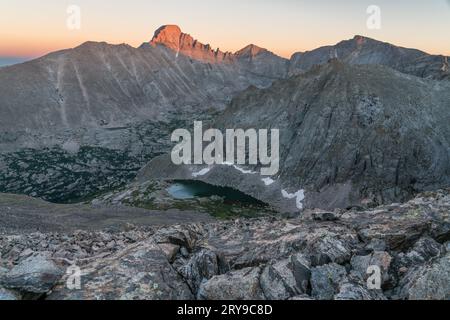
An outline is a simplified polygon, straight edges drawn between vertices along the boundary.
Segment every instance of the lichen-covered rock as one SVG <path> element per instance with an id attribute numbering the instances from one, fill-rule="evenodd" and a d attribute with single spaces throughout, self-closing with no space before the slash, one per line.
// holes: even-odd
<path id="1" fill-rule="evenodd" d="M 201 283 L 212 278 L 215 275 L 219 274 L 219 264 L 217 255 L 212 251 L 207 249 L 203 249 L 198 252 L 194 254 L 188 262 L 177 269 L 179 273 L 187 282 L 193 293 L 195 294 L 197 293 Z"/>
<path id="2" fill-rule="evenodd" d="M 43 254 L 38 254 L 29 257 L 21 261 L 18 265 L 13 268 L 0 279 L 0 282 L 4 287 L 26 293 L 43 294 L 51 290 L 62 276 L 63 272 L 49 257 Z"/>
<path id="3" fill-rule="evenodd" d="M 450 300 L 450 254 L 447 253 L 446 255 L 422 266 L 416 267 L 408 271 L 400 281 L 396 297 L 400 299 L 417 300 Z"/>
<path id="4" fill-rule="evenodd" d="M 239 270 L 229 272 L 226 274 L 216 276 L 207 281 L 202 283 L 199 290 L 198 297 L 199 299 L 208 300 L 261 300 L 265 298 L 259 282 L 261 270 L 258 266 L 257 268 L 246 268 Z"/>
<path id="5" fill-rule="evenodd" d="M 335 262 L 339 264 L 343 264 L 349 261 L 352 255 L 352 250 L 357 242 L 356 235 L 351 232 L 344 234 L 334 234 L 331 230 L 321 229 L 323 230 L 313 233 L 308 237 L 312 240 L 308 244 L 308 250 L 312 256 L 316 256 L 314 260 L 317 261 L 316 265 L 319 265 L 321 260 L 328 262 Z"/>
<path id="6" fill-rule="evenodd" d="M 349 281 L 345 281 L 347 282 L 342 283 L 339 289 L 339 292 L 334 296 L 334 300 L 387 300 L 381 292 L 381 290 L 370 290 L 363 285 L 355 282 Z"/>
<path id="7" fill-rule="evenodd" d="M 382 252 L 376 251 L 371 254 L 364 256 L 353 256 L 351 260 L 351 268 L 352 266 L 351 274 L 356 276 L 364 282 L 366 281 L 370 274 L 368 274 L 368 270 L 370 266 L 375 266 L 380 268 L 382 284 L 386 283 L 390 278 L 389 274 L 392 258 L 387 252 Z"/>
<path id="8" fill-rule="evenodd" d="M 110 299 L 115 300 L 143 300 L 192 299 L 193 295 L 189 288 L 178 273 L 171 266 L 166 256 L 154 241 L 148 240 L 131 246 L 106 259 L 96 260 L 82 268 L 81 290 L 72 290 L 66 287 L 67 275 L 63 280 L 54 290 L 48 299 L 56 299 L 77 300 L 81 299 L 98 300 Z"/>
<path id="9" fill-rule="evenodd" d="M 292 267 L 289 260 L 283 260 L 272 264 L 270 264 L 265 267 L 261 275 L 260 282 L 261 287 L 266 298 L 270 300 L 285 300 L 299 293 L 297 286 L 296 280 L 293 273 Z"/>
<path id="10" fill-rule="evenodd" d="M 296 287 L 299 293 L 305 294 L 310 292 L 311 267 L 311 262 L 302 254 L 296 254 L 291 257 L 292 270 L 296 283 Z"/>
<path id="11" fill-rule="evenodd" d="M 317 299 L 322 300 L 332 300 L 335 294 L 339 293 L 340 287 L 343 282 L 347 277 L 347 273 L 345 267 L 334 263 L 329 264 L 312 268 L 311 273 L 311 278 L 312 296 Z"/>
<path id="12" fill-rule="evenodd" d="M 423 264 L 433 258 L 440 256 L 444 251 L 444 247 L 433 239 L 428 237 L 424 237 L 417 241 L 414 245 L 408 252 L 404 253 L 400 253 L 398 257 L 398 263 L 400 266 L 408 268 Z"/>

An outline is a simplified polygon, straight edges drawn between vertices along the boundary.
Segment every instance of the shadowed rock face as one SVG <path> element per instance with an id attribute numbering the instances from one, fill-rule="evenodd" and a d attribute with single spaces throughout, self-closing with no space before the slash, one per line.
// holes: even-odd
<path id="1" fill-rule="evenodd" d="M 450 86 L 447 82 L 428 81 L 396 72 L 381 66 L 349 66 L 335 60 L 304 75 L 277 82 L 268 89 L 260 90 L 250 89 L 236 97 L 215 125 L 222 128 L 279 128 L 281 141 L 280 180 L 285 187 L 308 190 L 305 201 L 308 206 L 344 206 L 363 201 L 385 202 L 403 200 L 416 192 L 446 186 L 450 184 Z M 341 203 L 332 203 L 333 197 L 326 191 L 334 187 L 334 193 L 339 195 Z"/>
<path id="2" fill-rule="evenodd" d="M 448 186 L 450 182 L 450 85 L 446 82 L 426 80 L 403 74 L 382 66 L 349 66 L 334 60 L 305 74 L 276 82 L 269 89 L 249 89 L 236 97 L 215 124 L 215 128 L 276 128 L 280 130 L 280 172 L 272 185 L 266 186 L 258 174 L 252 175 L 220 165 L 211 167 L 208 173 L 198 178 L 208 183 L 233 187 L 287 211 L 296 200 L 283 199 L 283 190 L 291 194 L 304 189 L 306 192 L 303 207 L 329 208 L 404 200 L 412 196 L 415 192 Z M 141 180 L 147 176 L 161 178 L 164 173 L 183 178 L 202 169 L 193 167 L 175 168 L 166 162 L 155 160 L 138 175 Z"/>
<path id="3" fill-rule="evenodd" d="M 448 62 L 448 57 L 439 55 L 430 55 L 419 50 L 400 47 L 387 43 L 361 36 L 356 36 L 352 39 L 343 41 L 333 46 L 326 46 L 311 51 L 295 53 L 291 58 L 289 70 L 289 74 L 292 75 L 307 71 L 315 65 L 320 65 L 325 63 L 330 59 L 336 58 L 348 64 L 375 64 L 384 65 L 405 73 L 425 78 L 430 78 L 440 80 L 450 80 L 450 74 Z"/>

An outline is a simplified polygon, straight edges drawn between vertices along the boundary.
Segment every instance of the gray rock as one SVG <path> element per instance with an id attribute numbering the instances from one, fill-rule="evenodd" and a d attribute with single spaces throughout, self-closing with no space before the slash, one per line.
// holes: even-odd
<path id="1" fill-rule="evenodd" d="M 306 294 L 310 292 L 311 267 L 310 261 L 302 254 L 296 254 L 291 257 L 291 261 L 293 274 L 296 282 L 296 287 L 298 292 Z"/>
<path id="2" fill-rule="evenodd" d="M 287 219 L 268 217 L 186 224 L 178 222 L 176 226 L 127 226 L 128 232 L 132 230 L 137 236 L 138 242 L 126 238 L 126 231 L 119 229 L 110 232 L 110 236 L 104 237 L 103 231 L 86 231 L 69 234 L 59 232 L 31 233 L 26 231 L 12 235 L 0 235 L 1 265 L 6 267 L 5 273 L 19 261 L 21 252 L 30 248 L 47 257 L 65 257 L 56 261 L 70 265 L 73 260 L 82 268 L 81 290 L 69 290 L 66 286 L 68 275 L 63 276 L 47 299 L 184 299 L 242 299 L 246 298 L 301 299 L 392 299 L 433 298 L 444 299 L 448 290 L 448 261 L 443 258 L 449 253 L 436 241 L 438 234 L 430 231 L 449 220 L 450 208 L 450 189 L 434 192 L 426 192 L 408 202 L 394 206 L 382 206 L 362 211 L 346 210 L 337 221 L 316 221 L 307 217 Z M 384 278 L 383 290 L 368 290 L 366 268 L 372 264 L 379 265 L 391 278 Z M 401 257 L 408 257 L 420 263 L 407 267 L 401 265 Z M 175 253 L 181 244 L 186 248 L 185 256 Z M 115 241 L 116 247 L 111 250 L 107 248 L 108 241 Z M 43 229 L 52 228 L 43 221 Z M 386 247 L 383 252 L 372 249 Z M 139 222 L 130 216 L 128 221 Z M 331 259 L 343 264 L 330 263 Z M 99 251 L 91 249 L 95 244 Z M 80 248 L 84 254 L 80 260 Z M 27 294 L 21 298 L 34 297 Z M 48 245 L 40 246 L 44 240 Z"/>
<path id="3" fill-rule="evenodd" d="M 37 254 L 23 260 L 6 274 L 1 281 L 4 287 L 17 290 L 21 292 L 27 293 L 44 294 L 51 290 L 62 276 L 63 272 L 53 261 L 43 254 Z"/>
<path id="4" fill-rule="evenodd" d="M 364 286 L 360 284 L 352 282 L 346 282 L 341 285 L 339 291 L 334 297 L 334 300 L 386 300 L 386 297 L 382 294 L 381 290 L 369 290 Z"/>
<path id="5" fill-rule="evenodd" d="M 266 266 L 263 271 L 260 278 L 260 285 L 264 294 L 267 299 L 272 300 L 285 300 L 299 293 L 296 287 L 297 285 L 296 280 L 293 273 L 292 267 L 289 260 L 283 260 Z"/>
<path id="6" fill-rule="evenodd" d="M 386 242 L 380 239 L 374 239 L 364 247 L 368 250 L 375 251 L 386 251 Z"/>
<path id="7" fill-rule="evenodd" d="M 264 295 L 259 282 L 261 270 L 260 268 L 245 268 L 240 270 L 232 271 L 224 275 L 215 276 L 209 280 L 201 284 L 198 295 L 198 298 L 204 300 L 264 300 Z"/>
<path id="8" fill-rule="evenodd" d="M 367 273 L 369 266 L 376 266 L 381 269 L 382 285 L 389 281 L 390 277 L 389 273 L 390 271 L 391 263 L 393 259 L 387 252 L 380 252 L 376 251 L 371 254 L 366 256 L 353 256 L 350 263 L 352 268 L 351 273 L 353 275 L 365 282 L 368 278 L 371 275 Z"/>
<path id="9" fill-rule="evenodd" d="M 352 253 L 352 248 L 356 239 L 351 239 L 352 235 L 342 237 L 342 239 L 340 235 L 329 234 L 325 234 L 324 236 L 314 240 L 308 247 L 308 251 L 314 256 L 315 256 L 312 260 L 314 265 L 319 265 L 330 262 L 335 262 L 339 264 L 343 264 L 349 261 L 351 257 Z"/>
<path id="10" fill-rule="evenodd" d="M 8 271 L 8 269 L 0 266 L 0 280 Z"/>
<path id="11" fill-rule="evenodd" d="M 296 301 L 296 300 L 301 301 L 307 301 L 314 300 L 313 298 L 309 296 L 304 294 L 305 295 L 301 295 L 295 296 L 289 299 L 289 300 Z"/>
<path id="12" fill-rule="evenodd" d="M 52 300 L 77 300 L 81 299 L 94 300 L 165 300 L 194 299 L 192 293 L 182 278 L 169 263 L 165 254 L 153 240 L 147 240 L 136 245 L 132 245 L 119 251 L 112 256 L 105 259 L 96 259 L 82 268 L 81 290 L 71 290 L 66 287 L 67 274 L 48 298 Z"/>
<path id="13" fill-rule="evenodd" d="M 428 263 L 428 264 L 414 268 L 408 271 L 400 281 L 399 285 L 396 291 L 396 298 L 400 299 L 417 300 L 450 300 L 450 254 L 447 253 L 446 255 Z"/>
<path id="14" fill-rule="evenodd" d="M 428 261 L 433 258 L 440 256 L 444 251 L 444 247 L 433 239 L 428 237 L 420 238 L 415 244 L 407 253 L 400 253 L 398 259 L 398 264 L 403 267 L 413 267 L 424 263 Z"/>
<path id="15" fill-rule="evenodd" d="M 347 274 L 345 267 L 339 265 L 335 263 L 325 265 L 312 268 L 311 273 L 311 278 L 312 296 L 320 300 L 332 300 L 335 294 L 339 292 L 341 285 L 346 278 Z"/>
<path id="16" fill-rule="evenodd" d="M 180 250 L 180 247 L 177 245 L 172 244 L 168 243 L 160 243 L 162 244 L 158 244 L 158 245 L 160 248 L 165 254 L 168 260 L 172 263 L 175 259 L 176 256 Z"/>
<path id="17" fill-rule="evenodd" d="M 334 212 L 318 211 L 320 212 L 316 212 L 312 213 L 312 216 L 314 220 L 319 221 L 335 221 L 339 219 L 339 216 Z"/>
<path id="18" fill-rule="evenodd" d="M 8 301 L 20 300 L 20 298 L 21 298 L 19 294 L 11 290 L 10 290 L 0 287 L 0 301 Z"/>
<path id="19" fill-rule="evenodd" d="M 219 274 L 219 266 L 218 259 L 215 253 L 210 250 L 206 249 L 202 249 L 201 251 L 194 254 L 188 262 L 177 269 L 180 275 L 186 280 L 194 294 L 197 293 L 201 283 L 210 279 L 215 275 Z"/>

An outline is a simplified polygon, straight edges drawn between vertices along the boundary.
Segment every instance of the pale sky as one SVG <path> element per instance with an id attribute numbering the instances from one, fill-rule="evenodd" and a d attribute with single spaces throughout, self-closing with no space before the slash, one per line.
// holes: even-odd
<path id="1" fill-rule="evenodd" d="M 450 0 L 229 0 L 129 0 L 125 1 L 103 0 L 0 0 L 0 58 L 37 57 L 56 50 L 74 47 L 88 40 L 95 41 L 105 41 L 112 44 L 127 43 L 133 46 L 139 46 L 142 42 L 150 40 L 155 30 L 160 26 L 166 24 L 177 24 L 185 32 L 204 43 L 209 43 L 214 48 L 218 47 L 224 51 L 235 51 L 251 43 L 264 47 L 287 58 L 294 52 L 310 50 L 324 45 L 333 44 L 358 34 L 363 35 L 402 46 L 417 48 L 430 53 L 450 55 Z M 81 30 L 69 30 L 65 24 L 68 16 L 66 12 L 68 5 L 78 5 L 81 10 Z M 366 12 L 369 5 L 378 5 L 381 9 L 381 30 L 369 30 L 366 23 L 369 16 Z"/>

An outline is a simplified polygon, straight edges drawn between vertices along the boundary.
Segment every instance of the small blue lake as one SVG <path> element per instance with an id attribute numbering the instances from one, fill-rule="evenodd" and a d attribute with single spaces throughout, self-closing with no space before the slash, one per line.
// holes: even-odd
<path id="1" fill-rule="evenodd" d="M 167 190 L 173 198 L 182 200 L 186 199 L 203 198 L 207 197 L 218 196 L 224 198 L 225 203 L 238 203 L 260 205 L 265 206 L 264 203 L 246 194 L 232 188 L 226 187 L 221 187 L 215 186 L 199 181 L 189 180 L 184 181 L 174 181 L 173 183 Z"/>

